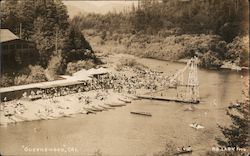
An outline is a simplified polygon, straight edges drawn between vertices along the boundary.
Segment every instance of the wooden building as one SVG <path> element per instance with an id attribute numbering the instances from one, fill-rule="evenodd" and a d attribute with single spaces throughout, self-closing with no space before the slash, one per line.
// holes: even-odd
<path id="1" fill-rule="evenodd" d="M 25 65 L 31 64 L 38 60 L 38 56 L 39 56 L 34 43 L 21 39 L 11 32 L 10 30 L 6 29 L 1 29 L 0 33 L 1 53 L 1 64 L 2 68 L 14 67 L 18 65 L 22 66 Z"/>

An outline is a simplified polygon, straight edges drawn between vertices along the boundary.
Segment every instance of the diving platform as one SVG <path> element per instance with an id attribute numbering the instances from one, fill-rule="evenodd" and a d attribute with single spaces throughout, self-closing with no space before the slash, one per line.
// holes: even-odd
<path id="1" fill-rule="evenodd" d="M 137 95 L 138 98 L 145 99 L 154 100 L 169 101 L 177 102 L 182 103 L 186 103 L 197 104 L 201 101 L 197 100 L 189 100 L 174 98 L 168 97 L 158 96 L 142 95 Z"/>

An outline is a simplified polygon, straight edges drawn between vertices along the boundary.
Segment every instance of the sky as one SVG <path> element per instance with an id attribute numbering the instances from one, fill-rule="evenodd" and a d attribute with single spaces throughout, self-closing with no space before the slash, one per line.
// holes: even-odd
<path id="1" fill-rule="evenodd" d="M 118 12 L 125 10 L 124 9 L 124 8 L 131 9 L 132 4 L 134 3 L 135 6 L 137 6 L 138 1 L 127 1 L 123 0 L 109 1 L 93 1 L 75 0 L 63 0 L 63 3 L 67 6 L 70 17 L 74 17 L 73 16 L 78 14 L 79 12 L 84 14 L 91 13 L 97 13 L 104 14 L 110 12 L 108 11 L 113 12 L 114 10 Z"/>

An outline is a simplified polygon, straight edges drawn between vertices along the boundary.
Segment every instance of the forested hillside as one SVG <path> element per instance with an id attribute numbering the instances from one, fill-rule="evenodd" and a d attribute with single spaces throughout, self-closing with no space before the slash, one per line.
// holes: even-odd
<path id="1" fill-rule="evenodd" d="M 154 45 L 151 44 L 155 39 L 160 41 L 157 43 L 166 43 L 172 45 L 174 53 L 178 53 L 176 49 L 184 48 L 187 53 L 183 54 L 183 50 L 177 55 L 181 57 L 190 56 L 190 47 L 193 54 L 197 52 L 203 61 L 201 65 L 208 66 L 212 65 L 216 66 L 220 66 L 224 60 L 234 61 L 236 64 L 247 65 L 246 57 L 248 53 L 248 46 L 241 44 L 244 42 L 237 42 L 247 39 L 248 31 L 248 0 L 182 0 L 163 0 L 162 2 L 153 0 L 140 0 L 137 6 L 132 6 L 132 12 L 109 13 L 105 15 L 92 14 L 86 15 L 81 15 L 72 19 L 86 32 L 93 36 L 99 35 L 102 40 L 103 45 L 108 44 L 112 41 L 119 39 L 118 43 L 123 44 L 122 41 L 129 40 L 132 42 L 124 42 L 129 46 L 135 44 L 134 40 L 138 41 L 140 45 L 145 44 L 146 48 L 140 50 L 145 51 L 145 56 L 152 56 L 173 55 L 169 50 L 163 49 L 159 52 L 158 48 L 154 49 Z M 183 43 L 182 41 L 172 44 L 172 39 L 177 36 L 177 41 L 179 38 L 183 38 Z M 211 54 L 212 60 L 206 60 L 206 57 Z M 182 37 L 182 35 L 187 35 L 188 33 L 189 37 Z M 126 34 L 124 39 L 121 35 L 121 34 Z M 169 57 L 166 59 L 177 59 Z M 200 41 L 195 41 L 199 37 Z M 166 40 L 171 40 L 171 42 L 167 42 Z M 160 45 L 165 49 L 164 45 Z M 207 64 L 207 63 L 212 61 L 212 63 Z M 203 39 L 200 35 L 204 36 Z M 237 47 L 239 49 L 233 49 Z M 197 44 L 192 44 L 196 42 Z"/>
<path id="2" fill-rule="evenodd" d="M 10 81 L 5 85 L 12 84 L 20 84 L 57 79 L 57 74 L 64 74 L 67 70 L 68 63 L 76 62 L 82 60 L 82 64 L 86 63 L 86 67 L 90 64 L 86 62 L 91 62 L 92 66 L 97 60 L 90 45 L 83 35 L 80 28 L 76 24 L 71 22 L 68 16 L 67 9 L 61 0 L 21 0 L 23 1 L 15 0 L 1 1 L 1 28 L 8 29 L 21 38 L 35 43 L 36 48 L 40 55 L 39 60 L 36 64 L 28 68 L 18 64 L 15 69 L 9 69 L 5 68 L 1 71 L 3 76 L 0 78 Z M 38 77 L 42 79 L 33 80 Z M 33 70 L 38 69 L 40 70 Z"/>

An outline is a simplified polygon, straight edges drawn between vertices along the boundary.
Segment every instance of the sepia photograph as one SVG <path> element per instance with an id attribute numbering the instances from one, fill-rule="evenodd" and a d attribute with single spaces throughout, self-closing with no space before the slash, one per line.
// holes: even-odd
<path id="1" fill-rule="evenodd" d="M 249 93 L 249 0 L 244 0 L 0 0 L 0 7 L 0 65 L 1 72 L 0 95 L 0 156 L 250 156 L 250 116 Z"/>

